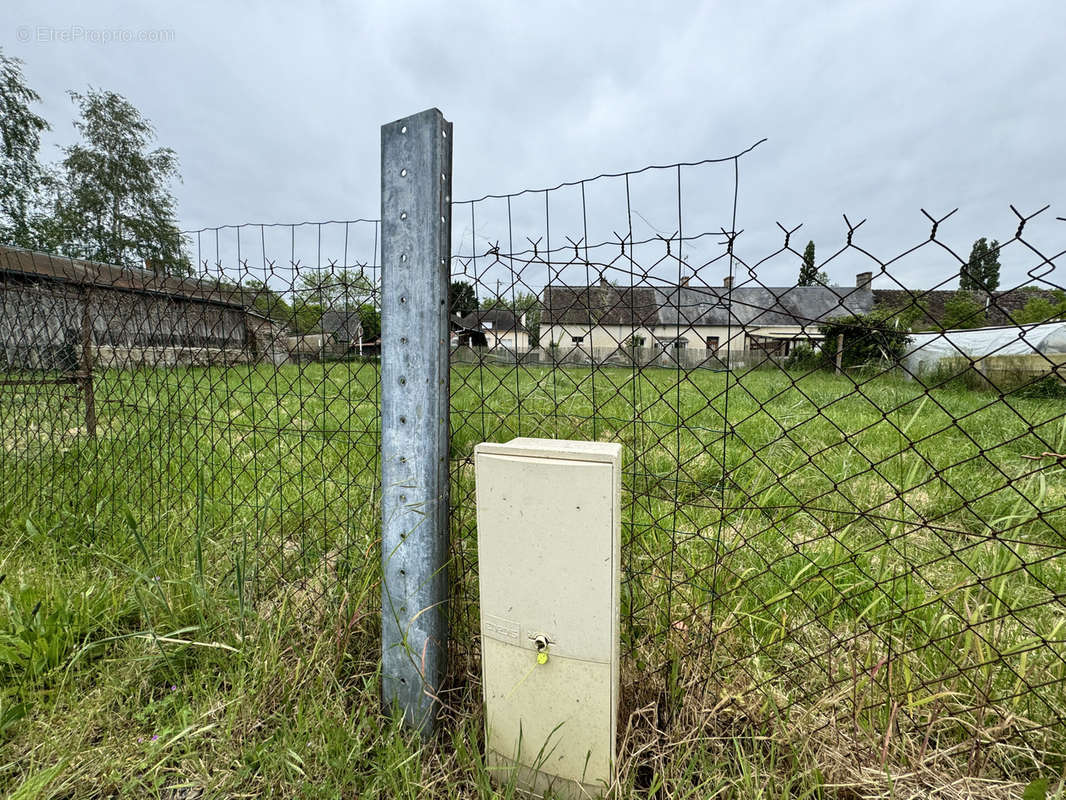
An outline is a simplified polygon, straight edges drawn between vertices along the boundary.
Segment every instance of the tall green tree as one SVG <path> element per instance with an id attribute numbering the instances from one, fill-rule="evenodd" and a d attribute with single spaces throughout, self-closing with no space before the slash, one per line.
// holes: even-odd
<path id="1" fill-rule="evenodd" d="M 81 115 L 74 124 L 82 140 L 64 149 L 55 201 L 56 236 L 63 241 L 60 249 L 68 255 L 128 266 L 141 266 L 173 274 L 188 274 L 192 268 L 183 252 L 181 236 L 176 223 L 176 202 L 170 190 L 171 180 L 180 179 L 175 151 L 166 147 L 151 148 L 155 138 L 154 128 L 129 101 L 114 92 L 90 89 L 87 93 L 69 92 Z"/>
<path id="2" fill-rule="evenodd" d="M 364 304 L 359 309 L 359 315 L 363 330 L 363 341 L 373 341 L 379 338 L 381 333 L 381 315 L 379 309 L 370 304 Z"/>
<path id="3" fill-rule="evenodd" d="M 378 285 L 362 268 L 342 268 L 310 272 L 305 272 L 299 276 L 293 289 L 291 303 L 293 326 L 297 332 L 305 334 L 319 330 L 319 322 L 326 311 L 357 311 L 364 326 L 364 339 L 374 338 L 367 333 L 367 325 L 373 326 L 375 318 L 380 319 L 377 307 Z M 377 322 L 378 330 L 381 322 Z"/>
<path id="4" fill-rule="evenodd" d="M 464 316 L 478 309 L 478 301 L 474 287 L 467 281 L 453 281 L 450 286 L 449 293 L 449 313 L 458 316 Z"/>
<path id="5" fill-rule="evenodd" d="M 0 148 L 0 237 L 4 242 L 23 247 L 37 247 L 34 219 L 34 211 L 45 175 L 38 159 L 41 133 L 50 127 L 46 121 L 32 111 L 31 105 L 40 102 L 40 96 L 26 84 L 22 71 L 22 60 L 7 56 L 0 52 Z"/>
<path id="6" fill-rule="evenodd" d="M 255 279 L 249 279 L 244 281 L 241 288 L 254 295 L 253 307 L 262 314 L 278 322 L 289 324 L 293 319 L 293 310 L 289 303 L 276 291 L 262 281 Z"/>
<path id="7" fill-rule="evenodd" d="M 371 303 L 377 292 L 376 283 L 360 268 L 342 268 L 311 272 L 305 272 L 298 278 L 294 293 L 303 303 L 318 306 L 324 310 L 356 310 L 365 304 Z"/>
<path id="8" fill-rule="evenodd" d="M 992 292 L 999 286 L 1001 265 L 998 259 L 999 243 L 993 239 L 990 244 L 984 236 L 974 242 L 968 262 L 962 268 L 960 274 L 960 289 L 964 290 Z"/>
<path id="9" fill-rule="evenodd" d="M 811 286 L 816 284 L 819 277 L 819 273 L 816 265 L 815 244 L 811 239 L 806 246 L 797 282 L 797 286 Z"/>

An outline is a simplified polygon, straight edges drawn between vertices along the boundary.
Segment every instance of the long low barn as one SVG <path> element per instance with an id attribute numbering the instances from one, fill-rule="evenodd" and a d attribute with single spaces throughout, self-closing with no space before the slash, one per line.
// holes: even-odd
<path id="1" fill-rule="evenodd" d="M 659 348 L 660 352 L 694 349 L 713 354 L 723 351 L 762 351 L 786 356 L 794 345 L 821 340 L 820 325 L 831 319 L 869 312 L 873 308 L 872 273 L 858 273 L 854 287 L 797 286 L 765 287 L 753 280 L 735 287 L 728 276 L 720 287 L 689 285 L 685 279 L 678 285 L 618 287 L 601 280 L 600 285 L 576 286 L 548 285 L 544 291 L 544 314 L 539 338 L 563 348 L 617 349 L 630 346 Z"/>
<path id="2" fill-rule="evenodd" d="M 176 277 L 143 270 L 0 246 L 0 370 L 38 369 L 68 371 L 78 368 L 87 332 L 91 334 L 93 362 L 102 367 L 154 366 L 166 364 L 282 363 L 287 357 L 282 326 L 253 309 L 254 294 L 215 282 Z"/>

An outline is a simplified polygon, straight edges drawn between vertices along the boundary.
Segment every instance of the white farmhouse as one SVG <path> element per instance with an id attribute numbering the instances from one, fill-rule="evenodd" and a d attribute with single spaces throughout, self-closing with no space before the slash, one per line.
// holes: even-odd
<path id="1" fill-rule="evenodd" d="M 727 277 L 722 286 L 666 285 L 623 287 L 601 281 L 598 285 L 582 286 L 548 285 L 544 291 L 544 320 L 540 334 L 541 343 L 566 348 L 594 349 L 628 347 L 659 347 L 663 349 L 703 349 L 713 354 L 727 348 L 731 352 L 760 350 L 786 356 L 797 343 L 815 343 L 821 339 L 819 326 L 827 320 L 871 312 L 874 302 L 870 272 L 857 274 L 854 287 L 797 286 L 768 288 L 753 278 L 735 286 Z"/>

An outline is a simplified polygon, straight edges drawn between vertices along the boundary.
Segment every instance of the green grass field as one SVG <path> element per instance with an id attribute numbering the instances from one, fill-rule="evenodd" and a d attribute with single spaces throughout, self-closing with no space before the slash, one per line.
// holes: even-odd
<path id="1" fill-rule="evenodd" d="M 113 371 L 96 375 L 97 436 L 88 437 L 74 388 L 0 386 L 0 575 L 0 792 L 15 797 L 492 797 L 480 750 L 476 647 L 476 556 L 470 456 L 474 443 L 523 435 L 620 441 L 624 446 L 623 686 L 618 797 L 739 797 L 1017 796 L 1032 779 L 1061 780 L 1066 759 L 1066 481 L 1062 461 L 1041 454 L 1066 452 L 1066 421 L 1061 400 L 1007 399 L 954 386 L 929 392 L 890 376 L 865 381 L 763 370 L 727 377 L 724 373 L 455 366 L 452 377 L 454 662 L 442 737 L 422 746 L 378 708 L 378 388 L 374 364 Z"/>

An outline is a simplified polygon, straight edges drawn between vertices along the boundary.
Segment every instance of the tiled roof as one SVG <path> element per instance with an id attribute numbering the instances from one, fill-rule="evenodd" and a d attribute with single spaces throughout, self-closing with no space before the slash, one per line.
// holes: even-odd
<path id="1" fill-rule="evenodd" d="M 358 339 L 362 334 L 363 329 L 361 319 L 358 311 L 327 311 L 322 314 L 317 326 L 324 332 L 340 334 L 350 340 Z"/>
<path id="2" fill-rule="evenodd" d="M 550 286 L 544 290 L 548 324 L 593 324 L 632 327 L 662 325 L 741 326 L 800 325 L 815 324 L 831 318 L 869 312 L 873 305 L 873 295 L 869 288 L 808 286 L 778 287 L 742 286 L 733 288 L 676 286 L 656 287 L 619 287 L 598 285 L 574 287 Z"/>
<path id="3" fill-rule="evenodd" d="M 514 312 L 508 309 L 501 308 L 474 311 L 462 317 L 459 321 L 464 328 L 476 330 L 486 327 L 487 322 L 493 330 L 517 330 L 520 326 L 518 320 Z"/>
<path id="4" fill-rule="evenodd" d="M 656 290 L 650 287 L 621 287 L 600 284 L 592 286 L 570 286 L 550 285 L 544 289 L 544 311 L 546 324 L 586 324 L 615 325 L 635 327 L 656 324 L 659 313 L 659 302 L 656 296 Z"/>

